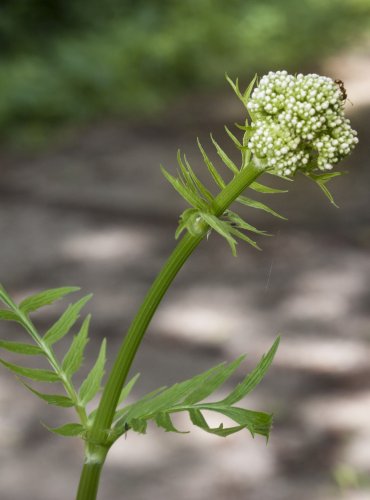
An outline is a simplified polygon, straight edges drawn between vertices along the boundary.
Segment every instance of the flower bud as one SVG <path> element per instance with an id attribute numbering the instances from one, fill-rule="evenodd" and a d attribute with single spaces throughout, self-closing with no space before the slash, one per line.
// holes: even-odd
<path id="1" fill-rule="evenodd" d="M 294 174 L 298 169 L 308 171 L 317 169 L 325 171 L 332 169 L 334 165 L 350 153 L 358 142 L 357 132 L 351 128 L 349 120 L 344 117 L 344 102 L 343 87 L 329 78 L 313 74 L 292 76 L 285 71 L 270 72 L 262 78 L 252 94 L 247 106 L 253 119 L 251 136 L 248 145 L 257 160 L 263 163 L 268 169 L 285 176 Z"/>

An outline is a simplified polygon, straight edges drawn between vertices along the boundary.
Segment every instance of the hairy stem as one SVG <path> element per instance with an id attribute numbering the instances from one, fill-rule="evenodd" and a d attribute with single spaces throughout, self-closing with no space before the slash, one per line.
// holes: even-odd
<path id="1" fill-rule="evenodd" d="M 104 389 L 89 437 L 95 443 L 106 444 L 107 433 L 112 423 L 120 394 L 125 382 L 136 353 L 151 320 L 164 295 L 177 274 L 191 254 L 206 235 L 208 227 L 205 227 L 204 232 L 199 236 L 193 236 L 187 233 L 177 245 L 150 288 L 129 329 L 122 344 Z M 224 188 L 214 200 L 211 207 L 211 213 L 216 216 L 221 216 L 234 200 L 263 172 L 251 162 L 246 168 L 242 169 L 238 175 Z M 92 500 L 96 498 L 98 475 L 96 469 L 84 466 L 81 478 L 83 485 L 79 489 L 77 500 Z M 91 481 L 91 490 L 89 485 Z"/>

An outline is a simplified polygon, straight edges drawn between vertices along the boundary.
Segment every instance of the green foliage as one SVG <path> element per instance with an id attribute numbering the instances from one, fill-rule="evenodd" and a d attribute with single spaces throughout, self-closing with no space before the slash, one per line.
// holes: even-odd
<path id="1" fill-rule="evenodd" d="M 338 176 L 344 175 L 347 172 L 330 172 L 328 173 L 319 174 L 307 173 L 306 176 L 308 177 L 316 183 L 323 192 L 325 195 L 333 205 L 337 208 L 338 208 L 338 206 L 335 201 L 333 197 L 326 184 L 332 179 Z"/>
<path id="2" fill-rule="evenodd" d="M 175 96 L 195 88 L 215 88 L 220 80 L 220 72 L 226 70 L 230 75 L 244 67 L 253 72 L 284 68 L 294 70 L 351 43 L 368 28 L 369 2 L 365 0 L 328 0 L 320 2 L 316 0 L 284 0 L 277 3 L 270 0 L 190 0 L 186 2 L 114 0 L 103 2 L 82 0 L 78 2 L 56 0 L 51 3 L 38 0 L 19 2 L 4 0 L 0 8 L 0 120 L 3 136 L 16 132 L 15 142 L 42 141 L 46 133 L 56 125 L 68 122 L 88 120 L 97 116 L 145 113 L 158 109 Z"/>
<path id="3" fill-rule="evenodd" d="M 233 406 L 251 392 L 263 378 L 271 364 L 279 344 L 278 338 L 269 351 L 261 360 L 255 369 L 249 374 L 222 400 L 215 402 L 209 402 L 203 401 L 210 396 L 231 377 L 244 359 L 244 355 L 229 364 L 223 363 L 205 372 L 190 379 L 167 388 L 161 388 L 145 396 L 136 402 L 121 409 L 117 410 L 113 430 L 115 439 L 130 429 L 139 433 L 145 433 L 148 421 L 152 420 L 167 432 L 179 432 L 175 427 L 171 419 L 172 414 L 180 412 L 187 412 L 193 424 L 210 433 L 225 437 L 230 434 L 246 428 L 250 431 L 252 435 L 259 434 L 268 438 L 272 422 L 272 416 L 266 413 L 248 410 Z M 216 412 L 233 420 L 238 425 L 225 428 L 223 424 L 215 428 L 209 426 L 203 413 L 205 410 Z"/>
<path id="4" fill-rule="evenodd" d="M 13 320 L 21 324 L 35 344 L 28 344 L 4 340 L 0 341 L 0 349 L 23 355 L 42 355 L 48 362 L 53 370 L 39 369 L 16 365 L 0 358 L 1 364 L 17 375 L 39 382 L 61 383 L 67 395 L 43 393 L 22 381 L 23 385 L 34 394 L 49 404 L 61 407 L 74 407 L 80 419 L 81 424 L 68 424 L 59 428 L 50 430 L 60 435 L 73 436 L 87 432 L 87 422 L 86 405 L 99 391 L 104 373 L 106 343 L 104 339 L 96 362 L 78 391 L 74 387 L 71 380 L 72 376 L 81 367 L 85 348 L 88 341 L 88 331 L 90 320 L 90 315 L 85 318 L 78 333 L 73 339 L 71 344 L 61 364 L 57 359 L 52 346 L 70 332 L 79 317 L 81 310 L 91 297 L 89 295 L 70 305 L 57 321 L 51 326 L 43 336 L 39 334 L 30 319 L 29 314 L 47 305 L 52 304 L 66 295 L 80 289 L 76 287 L 67 287 L 48 290 L 29 297 L 22 301 L 19 305 L 15 304 L 4 288 L 0 284 L 0 300 L 9 308 L 3 310 L 0 315 L 0 319 Z"/>
<path id="5" fill-rule="evenodd" d="M 198 178 L 186 158 L 178 151 L 177 160 L 179 167 L 178 177 L 174 177 L 161 166 L 162 172 L 165 177 L 179 194 L 192 207 L 187 209 L 181 214 L 179 224 L 175 234 L 176 240 L 185 229 L 193 236 L 203 236 L 213 230 L 223 237 L 229 245 L 234 256 L 236 252 L 237 239 L 243 240 L 255 248 L 260 249 L 257 243 L 247 235 L 245 231 L 267 236 L 266 232 L 258 229 L 245 221 L 237 214 L 229 209 L 220 215 L 217 212 L 217 200 Z M 211 140 L 219 157 L 234 178 L 240 174 L 241 170 L 246 169 L 252 160 L 247 144 L 251 128 L 246 120 L 245 125 L 241 127 L 244 135 L 240 141 L 226 126 L 226 131 L 231 140 L 241 154 L 241 167 L 239 168 L 211 135 Z M 223 190 L 226 186 L 224 179 L 210 159 L 198 139 L 198 146 L 205 164 L 218 189 Z M 285 218 L 263 203 L 241 195 L 235 200 L 246 206 L 262 210 L 276 217 Z M 227 76 L 228 81 L 239 98 L 246 108 L 257 76 L 255 76 L 244 93 L 240 90 L 238 81 L 234 82 Z M 283 193 L 287 191 L 273 188 L 254 181 L 248 188 L 259 193 L 268 194 Z"/>

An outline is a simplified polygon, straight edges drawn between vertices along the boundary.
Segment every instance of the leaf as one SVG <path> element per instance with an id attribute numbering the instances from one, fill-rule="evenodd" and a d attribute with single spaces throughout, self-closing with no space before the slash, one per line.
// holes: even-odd
<path id="1" fill-rule="evenodd" d="M 224 126 L 225 130 L 230 138 L 238 149 L 242 149 L 243 147 L 243 146 L 233 133 L 231 132 L 227 126 Z"/>
<path id="2" fill-rule="evenodd" d="M 286 218 L 272 209 L 266 205 L 258 201 L 253 200 L 244 196 L 240 196 L 235 200 L 242 204 L 250 207 L 262 210 L 269 213 L 274 216 L 280 218 L 284 220 L 288 220 Z"/>
<path id="3" fill-rule="evenodd" d="M 155 421 L 158 426 L 158 427 L 162 428 L 167 432 L 184 433 L 188 433 L 188 431 L 183 432 L 178 430 L 173 424 L 171 418 L 168 413 L 164 412 L 159 412 L 155 417 Z"/>
<path id="4" fill-rule="evenodd" d="M 210 428 L 207 422 L 199 409 L 190 409 L 189 412 L 190 418 L 193 424 L 196 426 L 209 433 L 217 435 L 221 437 L 226 437 L 231 434 L 235 433 L 245 428 L 245 426 L 239 426 L 228 428 L 224 428 L 222 424 L 216 428 Z"/>
<path id="5" fill-rule="evenodd" d="M 74 338 L 70 347 L 62 362 L 62 368 L 67 377 L 71 377 L 74 373 L 78 371 L 83 361 L 84 350 L 88 341 L 88 333 L 91 316 L 92 315 L 88 315 L 85 319 L 78 334 Z"/>
<path id="6" fill-rule="evenodd" d="M 214 198 L 210 192 L 202 183 L 198 178 L 192 169 L 186 157 L 186 155 L 184 155 L 184 159 L 189 176 L 191 179 L 194 185 L 198 190 L 201 195 L 209 202 L 213 202 Z"/>
<path id="7" fill-rule="evenodd" d="M 228 365 L 227 366 L 221 365 L 218 370 L 217 370 L 206 379 L 204 383 L 199 385 L 184 399 L 183 404 L 194 404 L 206 398 L 222 385 L 225 381 L 229 379 L 245 358 L 245 355 L 238 358 Z"/>
<path id="8" fill-rule="evenodd" d="M 231 228 L 230 230 L 231 234 L 232 234 L 236 236 L 240 239 L 244 241 L 254 247 L 255 249 L 260 250 L 262 250 L 261 249 L 257 243 L 249 237 L 237 229 L 235 228 Z"/>
<path id="9" fill-rule="evenodd" d="M 266 355 L 264 355 L 259 363 L 255 369 L 249 374 L 245 378 L 241 383 L 237 385 L 233 391 L 224 399 L 219 404 L 226 405 L 231 405 L 239 401 L 249 393 L 258 385 L 265 375 L 269 368 L 273 360 L 279 345 L 280 337 L 278 337 Z"/>
<path id="10" fill-rule="evenodd" d="M 69 437 L 83 436 L 85 434 L 86 430 L 83 425 L 82 425 L 78 423 L 70 423 L 56 428 L 52 428 L 44 424 L 43 425 L 51 432 L 62 436 Z"/>
<path id="11" fill-rule="evenodd" d="M 80 311 L 83 307 L 91 298 L 93 294 L 89 294 L 81 299 L 76 303 L 72 305 L 69 305 L 67 309 L 53 326 L 48 330 L 43 338 L 44 342 L 49 346 L 50 346 L 65 336 L 70 330 L 79 317 Z"/>
<path id="12" fill-rule="evenodd" d="M 15 312 L 5 309 L 4 310 L 0 310 L 0 319 L 3 320 L 9 321 L 13 321 L 21 323 L 21 319 L 20 318 Z"/>
<path id="13" fill-rule="evenodd" d="M 163 166 L 161 166 L 161 170 L 163 174 L 168 181 L 173 187 L 190 205 L 195 207 L 201 209 L 207 208 L 207 204 L 198 196 L 194 194 L 194 192 L 187 187 L 182 184 L 180 180 L 174 177 L 165 170 Z"/>
<path id="14" fill-rule="evenodd" d="M 245 104 L 246 105 L 247 105 L 250 98 L 252 91 L 257 79 L 257 74 L 255 74 L 255 75 L 249 84 L 243 95 L 243 100 Z"/>
<path id="15" fill-rule="evenodd" d="M 8 350 L 8 351 L 27 355 L 44 355 L 43 351 L 40 347 L 33 345 L 21 343 L 10 341 L 4 341 L 0 340 L 0 348 Z"/>
<path id="16" fill-rule="evenodd" d="M 235 213 L 228 209 L 225 213 L 227 217 L 232 224 L 237 226 L 239 228 L 246 230 L 265 236 L 269 236 L 269 235 L 266 231 L 260 230 L 259 230 L 242 219 L 239 215 Z"/>
<path id="17" fill-rule="evenodd" d="M 284 190 L 278 189 L 263 185 L 257 182 L 253 182 L 253 183 L 249 185 L 249 188 L 257 192 L 267 194 L 275 194 L 284 193 L 288 192 L 288 190 Z"/>
<path id="18" fill-rule="evenodd" d="M 199 402 L 200 399 L 207 397 L 212 393 L 231 376 L 242 361 L 242 357 L 229 364 L 223 363 L 191 379 L 175 384 L 166 390 L 160 389 L 145 396 L 140 400 L 116 412 L 114 430 L 117 437 L 131 428 L 136 432 L 145 433 L 148 420 L 153 420 L 168 432 L 179 432 L 173 425 L 170 414 L 181 412 L 188 412 L 193 423 L 207 431 L 220 436 L 226 436 L 246 428 L 252 433 L 268 437 L 272 422 L 272 417 L 269 413 L 253 411 L 232 406 L 234 402 L 238 401 L 253 389 L 262 379 L 271 363 L 278 346 L 278 338 L 268 353 L 262 359 L 256 368 L 221 401 L 213 402 Z M 203 410 L 217 412 L 233 420 L 239 425 L 225 428 L 222 424 L 216 428 L 210 428 L 202 413 Z"/>
<path id="19" fill-rule="evenodd" d="M 226 79 L 239 99 L 244 103 L 243 95 L 242 94 L 239 88 L 238 79 L 238 77 L 235 82 L 235 84 L 231 79 L 225 72 L 225 75 Z"/>
<path id="20" fill-rule="evenodd" d="M 30 391 L 41 399 L 47 402 L 48 404 L 61 407 L 70 407 L 75 406 L 73 402 L 69 397 L 61 395 L 49 394 L 45 394 L 38 391 L 33 388 L 29 385 L 22 381 L 20 382 Z"/>
<path id="21" fill-rule="evenodd" d="M 17 374 L 37 381 L 51 382 L 55 382 L 60 381 L 59 376 L 54 372 L 48 370 L 28 368 L 12 364 L 0 359 L 0 363 L 1 363 L 6 367 L 13 372 Z"/>
<path id="22" fill-rule="evenodd" d="M 314 181 L 319 187 L 332 204 L 337 208 L 339 208 L 335 201 L 333 196 L 328 188 L 327 189 L 326 183 L 332 179 L 332 178 L 343 175 L 347 172 L 328 172 L 330 173 L 318 174 L 314 174 L 310 173 L 306 175 Z"/>
<path id="23" fill-rule="evenodd" d="M 206 165 L 212 177 L 219 188 L 223 189 L 226 185 L 222 178 L 208 157 L 199 140 L 198 138 L 197 140 L 198 146 L 203 157 L 204 162 Z"/>
<path id="24" fill-rule="evenodd" d="M 19 305 L 19 309 L 24 313 L 27 314 L 47 305 L 49 305 L 62 298 L 66 295 L 81 289 L 77 287 L 63 287 L 61 288 L 50 289 L 37 294 L 31 296 L 22 301 Z"/>
<path id="25" fill-rule="evenodd" d="M 14 308 L 15 306 L 14 302 L 13 301 L 6 291 L 4 287 L 0 284 L 0 300 L 5 304 L 11 308 Z"/>
<path id="26" fill-rule="evenodd" d="M 239 175 L 239 170 L 238 168 L 227 155 L 215 140 L 211 133 L 211 139 L 216 149 L 217 153 L 223 162 L 235 175 Z"/>
<path id="27" fill-rule="evenodd" d="M 237 241 L 231 236 L 230 231 L 229 225 L 224 221 L 219 220 L 216 216 L 202 212 L 201 215 L 205 222 L 213 229 L 226 239 L 230 246 L 232 251 L 233 256 L 236 256 L 236 247 Z"/>
<path id="28" fill-rule="evenodd" d="M 103 339 L 100 349 L 98 357 L 94 366 L 80 387 L 79 396 L 83 405 L 85 405 L 94 398 L 94 397 L 100 389 L 102 379 L 104 375 L 104 370 L 106 359 L 106 339 Z"/>
<path id="29" fill-rule="evenodd" d="M 140 376 L 140 373 L 138 373 L 124 386 L 121 392 L 118 402 L 117 406 L 124 402 L 126 400 L 130 393 L 136 382 Z"/>

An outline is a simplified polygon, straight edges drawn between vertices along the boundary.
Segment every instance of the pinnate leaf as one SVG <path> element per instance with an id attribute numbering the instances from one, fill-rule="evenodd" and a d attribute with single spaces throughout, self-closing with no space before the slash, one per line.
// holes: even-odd
<path id="1" fill-rule="evenodd" d="M 27 314 L 47 305 L 49 305 L 62 298 L 66 295 L 79 290 L 79 287 L 63 287 L 61 288 L 50 289 L 37 294 L 31 296 L 22 301 L 19 305 L 19 309 L 24 313 Z"/>
<path id="2" fill-rule="evenodd" d="M 188 412 L 193 423 L 208 432 L 221 436 L 225 436 L 246 428 L 254 435 L 258 434 L 268 437 L 272 422 L 272 417 L 269 413 L 253 411 L 231 405 L 241 399 L 252 390 L 262 379 L 269 367 L 275 354 L 279 342 L 279 338 L 273 345 L 269 351 L 261 360 L 257 367 L 221 401 L 215 402 L 200 402 L 200 399 L 207 397 L 223 384 L 235 371 L 243 359 L 242 357 L 229 364 L 223 363 L 193 378 L 177 384 L 167 389 L 156 391 L 136 402 L 120 410 L 116 414 L 114 431 L 119 435 L 131 428 L 137 432 L 146 433 L 147 421 L 153 420 L 168 432 L 179 432 L 172 423 L 170 414 L 180 412 Z M 226 428 L 222 425 L 216 428 L 210 428 L 203 414 L 204 410 L 216 412 L 233 420 L 238 425 Z"/>

